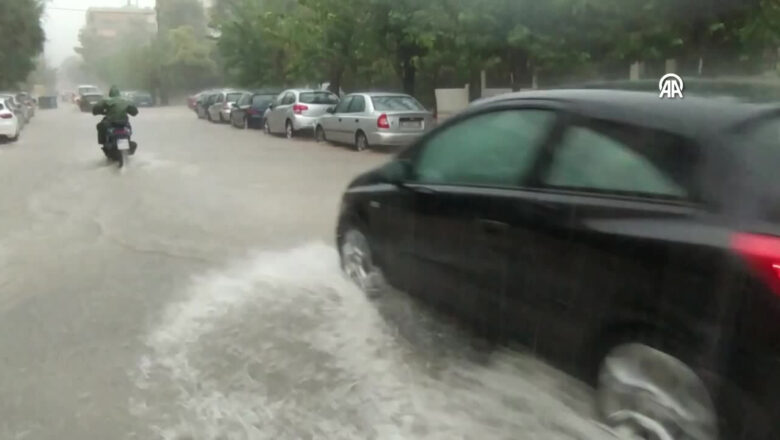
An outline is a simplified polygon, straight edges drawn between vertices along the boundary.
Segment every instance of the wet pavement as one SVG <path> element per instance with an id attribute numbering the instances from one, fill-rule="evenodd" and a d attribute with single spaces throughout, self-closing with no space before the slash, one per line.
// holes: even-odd
<path id="1" fill-rule="evenodd" d="M 517 350 L 485 348 L 460 329 L 398 291 L 370 301 L 340 275 L 332 238 L 340 194 L 353 175 L 386 161 L 389 155 L 299 140 L 293 141 L 198 120 L 185 108 L 146 109 L 134 123 L 139 150 L 125 171 L 107 164 L 95 144 L 94 118 L 65 105 L 58 110 L 40 111 L 17 143 L 0 146 L 0 439 L 174 439 L 178 440 L 289 439 L 564 439 L 606 438 L 592 418 L 591 390 Z"/>

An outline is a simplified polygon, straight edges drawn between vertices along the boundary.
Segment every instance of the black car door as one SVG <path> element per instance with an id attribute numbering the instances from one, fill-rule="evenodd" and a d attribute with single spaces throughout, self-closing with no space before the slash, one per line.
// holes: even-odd
<path id="1" fill-rule="evenodd" d="M 647 312 L 665 304 L 663 285 L 686 271 L 699 251 L 696 246 L 687 247 L 681 242 L 702 236 L 696 203 L 695 166 L 699 152 L 695 144 L 675 135 L 634 126 L 573 116 L 550 151 L 550 158 L 532 179 L 534 190 L 515 193 L 522 209 L 512 210 L 512 251 L 510 255 L 510 284 L 518 287 L 506 293 L 511 313 L 504 316 L 504 321 L 515 333 L 526 337 L 533 347 L 569 366 L 581 364 L 602 329 L 623 319 L 614 316 L 617 309 Z"/>
<path id="2" fill-rule="evenodd" d="M 556 121 L 556 112 L 548 108 L 532 107 L 525 108 L 516 105 L 475 114 L 445 127 L 426 140 L 414 154 L 412 177 L 405 187 L 413 196 L 410 206 L 414 217 L 413 250 L 416 270 L 420 275 L 413 280 L 413 289 L 443 306 L 454 310 L 473 320 L 488 324 L 497 323 L 508 278 L 506 257 L 508 225 L 500 214 L 512 200 L 506 197 L 522 186 L 524 180 L 533 168 Z"/>

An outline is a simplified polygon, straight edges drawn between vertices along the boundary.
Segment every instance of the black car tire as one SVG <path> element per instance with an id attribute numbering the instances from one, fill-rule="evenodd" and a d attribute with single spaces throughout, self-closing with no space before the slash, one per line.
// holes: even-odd
<path id="1" fill-rule="evenodd" d="M 285 126 L 285 135 L 287 139 L 291 139 L 295 137 L 295 133 L 293 125 L 291 121 L 287 119 Z"/>
<path id="2" fill-rule="evenodd" d="M 374 259 L 369 241 L 365 234 L 360 230 L 356 228 L 348 228 L 340 241 L 339 250 L 340 261 L 342 269 L 347 276 L 369 297 L 373 297 L 382 293 L 386 289 L 387 284 L 380 268 L 374 264 Z"/>
<path id="3" fill-rule="evenodd" d="M 366 135 L 361 131 L 356 132 L 354 147 L 356 152 L 361 152 L 369 149 L 369 144 Z"/>
<path id="4" fill-rule="evenodd" d="M 321 143 L 327 141 L 326 136 L 324 130 L 322 126 L 318 125 L 315 130 L 315 142 Z"/>
<path id="5" fill-rule="evenodd" d="M 766 415 L 741 392 L 724 380 L 710 368 L 697 364 L 697 354 L 700 350 L 674 343 L 662 342 L 668 339 L 660 336 L 655 332 L 642 332 L 632 331 L 615 338 L 608 338 L 612 341 L 600 349 L 599 362 L 603 368 L 608 355 L 620 347 L 631 345 L 644 346 L 668 356 L 681 364 L 696 377 L 701 385 L 705 388 L 713 406 L 716 434 L 712 440 L 738 438 L 764 440 L 775 438 L 769 427 Z M 599 377 L 596 384 L 597 394 L 597 407 L 600 417 L 605 418 L 603 403 L 603 378 Z M 645 388 L 637 391 L 646 397 L 649 393 Z M 684 389 L 690 392 L 691 384 L 687 383 Z M 602 420 L 607 426 L 611 425 L 610 420 Z M 659 371 L 653 371 L 655 379 L 659 376 Z M 636 365 L 648 365 L 646 361 Z M 632 379 L 639 382 L 636 375 Z M 648 389 L 659 389 L 654 386 Z"/>

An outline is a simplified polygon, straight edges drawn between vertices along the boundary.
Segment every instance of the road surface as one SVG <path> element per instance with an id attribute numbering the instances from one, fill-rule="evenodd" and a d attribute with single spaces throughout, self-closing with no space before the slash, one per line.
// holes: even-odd
<path id="1" fill-rule="evenodd" d="M 603 437 L 603 432 L 592 420 L 589 389 L 517 351 L 472 348 L 469 337 L 401 293 L 370 301 L 340 275 L 332 241 L 339 196 L 352 176 L 388 159 L 387 154 L 279 138 L 200 121 L 184 107 L 143 110 L 134 127 L 140 150 L 123 173 L 106 163 L 95 144 L 95 118 L 68 107 L 39 112 L 17 143 L 0 146 L 0 439 L 174 439 L 178 440 L 285 439 L 566 439 Z"/>

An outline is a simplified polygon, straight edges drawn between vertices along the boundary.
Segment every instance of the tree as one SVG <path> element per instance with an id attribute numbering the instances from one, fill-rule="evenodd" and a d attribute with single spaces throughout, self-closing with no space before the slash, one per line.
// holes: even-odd
<path id="1" fill-rule="evenodd" d="M 43 11 L 42 5 L 36 0 L 14 0 L 12 1 L 0 1 L 0 27 L 3 31 L 3 37 L 0 41 L 0 88 L 13 87 L 18 83 L 24 81 L 28 74 L 35 69 L 37 56 L 42 52 L 45 36 L 40 22 Z"/>

